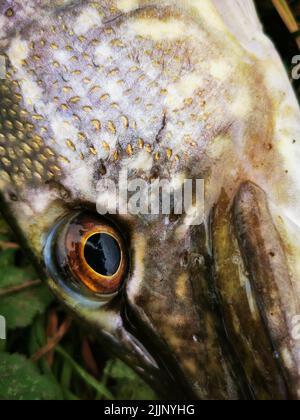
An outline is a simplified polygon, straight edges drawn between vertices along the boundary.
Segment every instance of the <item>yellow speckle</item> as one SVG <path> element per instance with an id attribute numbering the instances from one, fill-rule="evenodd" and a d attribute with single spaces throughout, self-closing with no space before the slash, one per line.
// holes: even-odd
<path id="1" fill-rule="evenodd" d="M 29 155 L 32 153 L 32 149 L 28 144 L 24 143 L 21 145 L 21 147 L 24 151 L 26 153 Z"/>
<path id="2" fill-rule="evenodd" d="M 49 148 L 46 148 L 45 150 L 45 154 L 51 157 L 55 156 L 54 152 Z"/>
<path id="3" fill-rule="evenodd" d="M 32 117 L 32 119 L 40 121 L 45 119 L 44 118 L 42 115 L 37 114 L 33 114 Z"/>
<path id="4" fill-rule="evenodd" d="M 1 161 L 3 165 L 7 167 L 10 166 L 10 161 L 6 158 L 2 158 Z"/>
<path id="5" fill-rule="evenodd" d="M 22 95 L 19 94 L 15 94 L 13 97 L 13 99 L 17 102 L 19 102 L 23 99 Z"/>
<path id="6" fill-rule="evenodd" d="M 80 132 L 79 134 L 78 132 L 78 136 L 79 140 L 84 141 L 88 138 L 87 137 L 85 133 Z"/>
<path id="7" fill-rule="evenodd" d="M 43 165 L 39 162 L 38 161 L 34 161 L 34 165 L 36 170 L 39 174 L 43 175 L 44 171 L 44 165 Z"/>
<path id="8" fill-rule="evenodd" d="M 114 160 L 117 161 L 119 160 L 119 155 L 118 151 L 115 151 L 113 155 Z"/>
<path id="9" fill-rule="evenodd" d="M 64 86 L 63 88 L 63 92 L 67 93 L 72 91 L 73 90 L 72 87 L 68 86 Z"/>
<path id="10" fill-rule="evenodd" d="M 187 106 L 191 106 L 193 103 L 193 99 L 192 98 L 188 98 L 184 100 L 184 104 Z"/>
<path id="11" fill-rule="evenodd" d="M 119 74 L 119 70 L 118 69 L 114 69 L 108 73 L 108 76 L 112 77 L 118 75 Z"/>
<path id="12" fill-rule="evenodd" d="M 112 46 L 118 47 L 121 48 L 125 47 L 124 43 L 120 40 L 119 39 L 115 39 L 111 41 Z"/>
<path id="13" fill-rule="evenodd" d="M 23 130 L 24 128 L 24 124 L 21 122 L 17 120 L 14 121 L 15 127 L 19 130 Z"/>
<path id="14" fill-rule="evenodd" d="M 187 293 L 188 277 L 186 273 L 182 273 L 178 278 L 176 282 L 176 296 L 182 299 L 186 297 L 187 297 Z"/>
<path id="15" fill-rule="evenodd" d="M 100 86 L 98 85 L 95 86 L 90 89 L 90 93 L 95 93 L 99 91 L 100 90 Z"/>
<path id="16" fill-rule="evenodd" d="M 134 9 L 138 8 L 139 4 L 139 0 L 117 0 L 117 6 L 119 10 L 125 13 L 127 13 L 134 10 Z"/>

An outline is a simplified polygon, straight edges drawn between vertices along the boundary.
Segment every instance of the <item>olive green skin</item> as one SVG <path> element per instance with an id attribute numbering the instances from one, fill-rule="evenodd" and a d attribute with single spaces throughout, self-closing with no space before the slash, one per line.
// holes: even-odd
<path id="1" fill-rule="evenodd" d="M 266 83 L 264 62 L 241 47 L 222 22 L 208 0 L 202 0 L 201 9 L 194 2 L 106 1 L 70 1 L 52 2 L 33 0 L 25 7 L 17 1 L 14 16 L 5 18 L 0 43 L 0 51 L 7 59 L 7 73 L 0 86 L 0 182 L 2 209 L 32 256 L 40 273 L 59 300 L 87 327 L 91 329 L 105 346 L 135 368 L 163 397 L 183 399 L 299 399 L 299 341 L 292 338 L 293 319 L 300 313 L 298 292 L 294 293 L 298 273 L 293 273 L 290 264 L 296 253 L 290 243 L 279 231 L 269 207 L 269 199 L 290 205 L 289 197 L 298 191 L 298 183 L 287 171 L 286 163 L 276 142 L 276 119 L 282 104 Z M 104 179 L 114 180 L 118 184 L 121 170 L 128 170 L 129 180 L 139 177 L 145 180 L 166 179 L 182 183 L 182 179 L 205 179 L 205 220 L 201 226 L 186 226 L 186 216 L 115 216 L 111 218 L 125 238 L 129 268 L 119 292 L 109 296 L 95 295 L 84 287 L 74 288 L 71 272 L 62 268 L 54 250 L 74 213 L 90 211 L 97 215 L 97 183 Z M 5 14 L 7 3 L 1 1 L 1 13 Z"/>

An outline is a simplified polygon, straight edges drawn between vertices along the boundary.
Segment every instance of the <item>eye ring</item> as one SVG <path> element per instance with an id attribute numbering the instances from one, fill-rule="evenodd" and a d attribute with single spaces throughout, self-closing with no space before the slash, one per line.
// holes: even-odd
<path id="1" fill-rule="evenodd" d="M 119 229 L 113 222 L 108 219 L 86 211 L 70 215 L 66 217 L 53 229 L 57 230 L 51 234 L 52 240 L 52 261 L 54 256 L 56 265 L 65 280 L 71 285 L 89 294 L 94 294 L 102 296 L 114 295 L 119 292 L 127 275 L 128 267 L 128 255 L 124 239 Z"/>
<path id="2" fill-rule="evenodd" d="M 91 290 L 96 293 L 109 293 L 114 291 L 121 282 L 121 278 L 124 274 L 126 270 L 125 251 L 122 242 L 122 238 L 118 235 L 113 227 L 108 225 L 100 225 L 89 231 L 83 236 L 79 246 L 80 260 L 82 261 L 82 265 L 75 267 L 74 266 L 70 269 L 75 273 L 76 276 L 80 277 L 83 283 Z M 112 238 L 119 247 L 120 255 L 120 260 L 117 269 L 110 276 L 97 271 L 89 264 L 85 255 L 85 251 L 89 240 L 98 234 L 102 235 L 106 235 Z M 82 277 L 80 271 L 83 267 L 86 277 Z M 97 288 L 97 280 L 100 280 L 101 286 Z"/>

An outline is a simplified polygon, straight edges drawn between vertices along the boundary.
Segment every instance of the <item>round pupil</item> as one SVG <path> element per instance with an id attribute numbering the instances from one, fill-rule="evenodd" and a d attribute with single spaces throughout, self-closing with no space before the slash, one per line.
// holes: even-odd
<path id="1" fill-rule="evenodd" d="M 113 276 L 118 270 L 120 265 L 121 259 L 121 252 L 120 247 L 117 241 L 111 236 L 107 234 L 102 233 L 98 233 L 90 237 L 86 243 L 84 253 L 87 264 L 96 272 L 101 275 L 106 276 Z"/>

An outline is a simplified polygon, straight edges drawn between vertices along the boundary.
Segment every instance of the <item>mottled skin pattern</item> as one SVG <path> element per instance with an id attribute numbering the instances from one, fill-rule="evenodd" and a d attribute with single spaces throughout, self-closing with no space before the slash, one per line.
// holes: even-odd
<path id="1" fill-rule="evenodd" d="M 277 142 L 276 116 L 280 113 L 297 118 L 296 104 L 283 105 L 282 93 L 275 94 L 266 81 L 266 69 L 272 65 L 243 48 L 228 31 L 209 1 L 202 0 L 200 9 L 194 0 L 185 2 L 115 1 L 28 1 L 23 7 L 20 1 L 2 1 L 0 5 L 1 22 L 0 51 L 7 58 L 7 73 L 0 85 L 0 184 L 6 213 L 21 232 L 42 272 L 47 277 L 43 251 L 48 233 L 60 218 L 78 208 L 88 208 L 95 211 L 97 181 L 107 178 L 118 181 L 120 170 L 128 169 L 130 178 L 141 177 L 148 181 L 157 178 L 166 178 L 181 185 L 183 178 L 204 178 L 206 182 L 206 225 L 188 228 L 184 223 L 185 217 L 118 217 L 117 221 L 126 231 L 131 258 L 131 269 L 122 294 L 113 302 L 105 303 L 72 293 L 67 285 L 67 279 L 48 278 L 48 283 L 58 297 L 88 325 L 94 328 L 101 339 L 167 395 L 170 377 L 177 383 L 173 396 L 209 399 L 262 398 L 299 398 L 298 343 L 289 341 L 281 348 L 281 338 L 266 332 L 267 316 L 257 314 L 255 291 L 241 281 L 241 270 L 247 275 L 240 249 L 255 242 L 247 237 L 238 246 L 235 231 L 254 229 L 247 217 L 232 220 L 231 205 L 242 183 L 252 182 L 264 188 L 278 207 L 291 207 L 294 202 L 291 198 L 300 189 Z M 299 314 L 297 272 L 286 270 L 288 281 L 294 282 L 294 311 L 285 310 L 287 301 L 278 299 L 287 317 L 287 337 L 290 333 L 291 317 Z M 289 243 L 286 231 L 281 231 L 290 265 L 299 254 L 296 245 Z M 265 281 L 274 284 L 273 268 L 271 264 Z M 273 237 L 261 239 L 259 246 L 277 242 Z M 254 284 L 257 277 L 256 267 L 247 269 Z M 289 146 L 298 140 L 287 131 L 286 135 Z M 137 323 L 145 336 L 141 338 L 132 325 Z M 250 201 L 258 194 L 262 203 L 261 190 L 247 196 Z M 222 309 L 217 304 L 214 283 L 217 287 Z M 170 363 L 172 375 L 165 373 L 166 360 Z M 226 322 L 227 336 L 221 318 L 221 309 Z M 10 6 L 15 10 L 11 17 L 7 11 Z M 244 207 L 237 201 L 237 212 Z M 131 322 L 124 315 L 125 307 Z"/>

